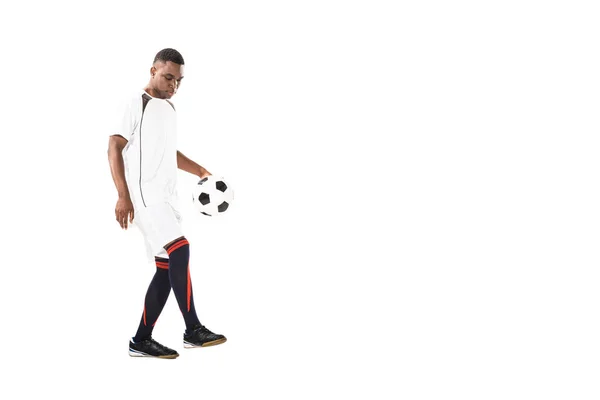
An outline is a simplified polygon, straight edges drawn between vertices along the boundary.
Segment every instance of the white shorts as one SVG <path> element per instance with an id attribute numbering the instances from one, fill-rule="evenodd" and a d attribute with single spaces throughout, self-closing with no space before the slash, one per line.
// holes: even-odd
<path id="1" fill-rule="evenodd" d="M 145 207 L 141 207 L 135 210 L 133 223 L 138 227 L 144 237 L 147 255 L 149 261 L 154 263 L 154 257 L 156 256 L 164 258 L 168 258 L 168 254 L 164 248 L 165 245 L 178 238 L 184 236 L 181 225 L 182 221 L 181 215 L 170 203 L 162 203 Z"/>

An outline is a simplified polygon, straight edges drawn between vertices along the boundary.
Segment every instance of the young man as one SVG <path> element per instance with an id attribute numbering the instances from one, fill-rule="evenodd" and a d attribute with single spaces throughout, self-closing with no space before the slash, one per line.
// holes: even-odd
<path id="1" fill-rule="evenodd" d="M 177 131 L 175 106 L 169 100 L 175 95 L 183 80 L 184 60 L 180 53 L 174 49 L 166 48 L 157 53 L 150 71 L 150 79 L 146 87 L 137 93 L 127 102 L 115 131 L 110 132 L 108 154 L 109 164 L 118 195 L 115 211 L 116 218 L 122 229 L 127 229 L 129 223 L 136 225 L 144 237 L 148 258 L 156 263 L 156 272 L 147 291 L 141 320 L 136 335 L 129 341 L 129 355 L 139 357 L 177 358 L 179 353 L 155 341 L 152 337 L 153 328 L 168 298 L 172 288 L 185 322 L 184 347 L 206 347 L 226 342 L 225 336 L 213 333 L 200 323 L 195 310 L 189 268 L 189 244 L 182 232 L 180 214 L 177 210 L 177 167 L 202 179 L 211 174 L 204 168 L 182 154 L 176 149 Z"/>

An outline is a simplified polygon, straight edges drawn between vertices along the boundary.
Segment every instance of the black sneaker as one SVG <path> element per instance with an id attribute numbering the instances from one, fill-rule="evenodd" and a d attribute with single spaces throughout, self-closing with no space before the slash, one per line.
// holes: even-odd
<path id="1" fill-rule="evenodd" d="M 199 325 L 193 329 L 191 333 L 184 333 L 184 348 L 205 347 L 212 346 L 224 343 L 227 340 L 225 336 L 220 334 L 216 334 L 212 332 L 202 325 Z"/>
<path id="2" fill-rule="evenodd" d="M 134 343 L 132 338 L 129 343 L 129 355 L 133 357 L 153 357 L 169 359 L 173 359 L 178 357 L 179 355 L 176 351 L 165 346 L 151 338 L 137 343 Z"/>

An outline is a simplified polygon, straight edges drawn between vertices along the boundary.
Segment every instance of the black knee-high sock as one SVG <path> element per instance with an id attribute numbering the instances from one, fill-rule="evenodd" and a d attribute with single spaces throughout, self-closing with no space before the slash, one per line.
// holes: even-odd
<path id="1" fill-rule="evenodd" d="M 143 314 L 136 334 L 133 341 L 137 342 L 142 341 L 150 338 L 155 324 L 166 303 L 170 293 L 171 287 L 169 275 L 169 260 L 163 258 L 155 257 L 157 269 L 155 274 L 148 288 L 145 299 Z"/>
<path id="2" fill-rule="evenodd" d="M 193 298 L 193 294 L 189 268 L 189 255 L 190 257 L 189 242 L 183 237 L 166 246 L 166 249 L 169 255 L 169 274 L 171 285 L 184 319 L 188 331 L 200 323 L 195 310 Z"/>

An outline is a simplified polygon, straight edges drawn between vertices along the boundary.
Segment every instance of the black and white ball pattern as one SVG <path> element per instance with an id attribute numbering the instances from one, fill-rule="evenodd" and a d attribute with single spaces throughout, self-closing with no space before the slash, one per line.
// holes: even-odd
<path id="1" fill-rule="evenodd" d="M 233 191 L 223 178 L 219 178 L 211 175 L 200 180 L 193 190 L 193 203 L 200 213 L 209 216 L 215 216 L 224 213 L 229 207 L 233 199 Z"/>

